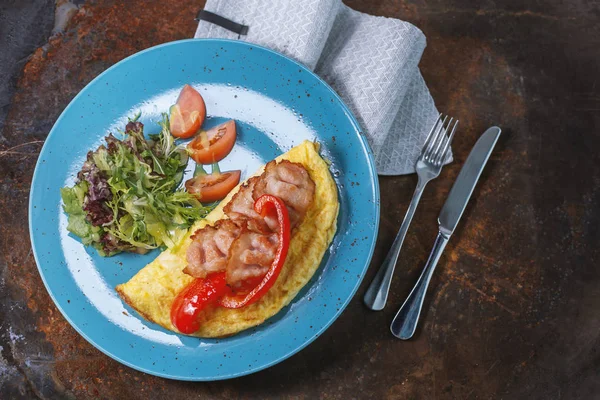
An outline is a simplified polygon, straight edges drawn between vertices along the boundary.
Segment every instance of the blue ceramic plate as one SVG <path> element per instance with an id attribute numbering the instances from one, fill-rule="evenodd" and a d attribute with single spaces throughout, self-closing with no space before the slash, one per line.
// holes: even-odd
<path id="1" fill-rule="evenodd" d="M 379 216 L 379 191 L 372 155 L 355 119 L 334 91 L 308 69 L 278 53 L 242 42 L 219 40 L 184 40 L 154 47 L 125 59 L 103 73 L 83 89 L 63 112 L 48 136 L 37 163 L 30 194 L 29 225 L 35 258 L 44 283 L 54 302 L 71 325 L 92 344 L 111 357 L 133 368 L 162 377 L 194 381 L 225 379 L 252 373 L 284 360 L 313 341 L 337 318 L 355 293 L 369 264 L 376 239 Z M 321 142 L 323 156 L 332 161 L 331 169 L 338 186 L 341 205 L 336 236 L 314 277 L 290 304 L 264 324 L 229 338 L 217 340 L 191 338 L 176 334 L 146 321 L 120 300 L 113 287 L 124 282 L 159 254 L 158 249 L 146 255 L 124 254 L 109 258 L 100 257 L 94 249 L 85 247 L 66 230 L 67 217 L 62 210 L 59 188 L 72 185 L 88 151 L 97 148 L 107 134 L 123 128 L 128 117 L 141 110 L 147 133 L 157 133 L 160 114 L 173 104 L 182 86 L 187 83 L 194 85 L 204 97 L 209 115 L 205 123 L 208 128 L 233 117 L 238 123 L 238 139 L 233 152 L 220 164 L 223 169 L 243 169 L 243 179 L 265 163 L 307 138 Z"/>

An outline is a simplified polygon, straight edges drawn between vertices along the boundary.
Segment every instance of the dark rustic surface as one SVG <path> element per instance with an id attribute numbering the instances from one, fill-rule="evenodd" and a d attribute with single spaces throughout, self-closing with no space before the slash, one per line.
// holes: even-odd
<path id="1" fill-rule="evenodd" d="M 0 92 L 7 100 L 10 87 L 19 78 L 7 108 L 0 97 L 0 107 L 8 112 L 3 128 L 0 121 L 0 371 L 0 398 L 214 398 L 463 398 L 584 399 L 600 397 L 600 279 L 599 258 L 600 186 L 599 139 L 600 93 L 596 87 L 600 65 L 600 5 L 590 1 L 519 1 L 415 0 L 409 1 L 347 0 L 347 4 L 361 11 L 409 20 L 424 30 L 429 43 L 420 66 L 440 110 L 461 118 L 461 129 L 455 140 L 455 160 L 426 191 L 406 241 L 388 307 L 383 313 L 367 311 L 360 299 L 399 227 L 416 181 L 414 176 L 381 178 L 382 218 L 377 247 L 365 282 L 345 312 L 331 328 L 306 349 L 275 367 L 241 379 L 210 383 L 183 383 L 150 376 L 125 367 L 100 353 L 76 333 L 56 309 L 43 286 L 32 256 L 27 229 L 27 195 L 38 151 L 56 118 L 77 92 L 102 71 L 130 54 L 160 43 L 192 36 L 195 28 L 193 18 L 202 1 L 111 1 L 87 1 L 63 32 L 48 39 L 48 2 L 3 2 L 0 22 L 10 13 L 26 17 L 15 27 L 0 23 L 0 49 L 1 71 L 9 75 Z M 462 222 L 445 253 L 432 283 L 417 338 L 405 343 L 390 336 L 389 322 L 417 277 L 431 247 L 436 231 L 435 219 L 453 181 L 478 135 L 490 124 L 500 125 L 505 131 Z M 17 64 L 34 46 L 40 46 L 23 67 Z M 32 14 L 45 10 L 45 17 Z"/>

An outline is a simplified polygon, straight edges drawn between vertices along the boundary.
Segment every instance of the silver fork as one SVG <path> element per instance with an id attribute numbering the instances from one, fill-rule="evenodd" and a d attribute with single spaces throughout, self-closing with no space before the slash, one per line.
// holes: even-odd
<path id="1" fill-rule="evenodd" d="M 428 135 L 416 164 L 416 170 L 418 177 L 418 182 L 410 204 L 399 231 L 388 254 L 364 296 L 364 302 L 370 309 L 378 311 L 383 309 L 387 300 L 393 274 L 403 242 L 421 196 L 427 183 L 438 176 L 448 155 L 451 143 L 459 120 L 453 121 L 452 117 L 446 125 L 447 116 L 440 115 Z M 445 135 L 450 131 L 450 136 Z"/>

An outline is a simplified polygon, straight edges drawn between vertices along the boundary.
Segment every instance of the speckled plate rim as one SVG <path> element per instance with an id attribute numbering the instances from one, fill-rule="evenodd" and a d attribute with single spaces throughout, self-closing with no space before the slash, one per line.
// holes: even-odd
<path id="1" fill-rule="evenodd" d="M 45 140 L 37 160 L 30 188 L 28 207 L 28 224 L 31 244 L 36 266 L 46 289 L 56 307 L 71 326 L 87 341 L 107 356 L 133 369 L 152 375 L 175 380 L 188 381 L 211 381 L 224 380 L 249 375 L 268 368 L 289 358 L 303 349 L 310 344 L 324 332 L 343 312 L 356 293 L 363 279 L 370 264 L 377 240 L 380 215 L 380 190 L 372 151 L 364 135 L 360 134 L 362 130 L 358 122 L 346 104 L 332 88 L 316 74 L 302 64 L 280 53 L 256 44 L 227 39 L 186 39 L 165 43 L 143 50 L 125 58 L 108 68 L 87 84 L 69 103 L 55 122 Z M 38 182 L 38 172 L 50 138 L 55 133 L 56 128 L 76 101 L 85 94 L 87 88 L 123 63 L 149 52 L 165 47 L 196 41 L 207 41 L 224 44 L 228 43 L 243 44 L 266 51 L 277 57 L 283 58 L 312 76 L 323 85 L 339 103 L 348 119 L 354 127 L 363 151 L 367 157 L 375 217 L 373 233 L 364 265 L 356 282 L 350 293 L 330 319 L 313 335 L 295 348 L 269 362 L 254 366 L 240 373 L 222 374 L 208 377 L 184 376 L 159 372 L 138 366 L 105 349 L 88 335 L 71 319 L 66 311 L 57 300 L 41 268 L 38 254 L 36 250 L 32 218 L 34 202 L 33 194 Z"/>

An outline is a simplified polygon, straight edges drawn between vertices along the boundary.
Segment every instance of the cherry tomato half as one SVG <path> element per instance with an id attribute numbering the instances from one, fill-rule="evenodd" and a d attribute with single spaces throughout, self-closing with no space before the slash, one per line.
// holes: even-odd
<path id="1" fill-rule="evenodd" d="M 220 161 L 228 155 L 234 146 L 236 139 L 236 126 L 234 120 L 230 120 L 205 132 L 202 132 L 187 145 L 188 152 L 192 158 L 198 163 L 203 164 L 209 164 Z"/>
<path id="2" fill-rule="evenodd" d="M 194 135 L 200 128 L 206 116 L 206 107 L 202 96 L 192 87 L 186 84 L 181 91 L 175 105 L 170 108 L 170 129 L 173 136 L 180 138 L 188 138 Z"/>
<path id="3" fill-rule="evenodd" d="M 221 200 L 240 182 L 241 170 L 234 170 L 215 174 L 199 175 L 186 181 L 185 186 L 187 191 L 192 194 L 201 202 L 208 203 Z"/>

